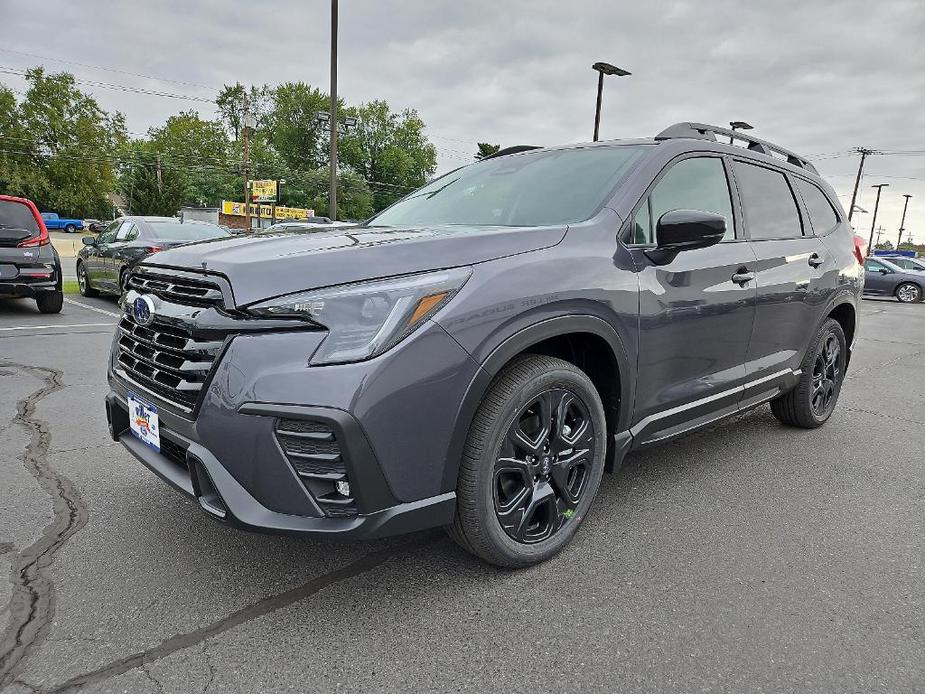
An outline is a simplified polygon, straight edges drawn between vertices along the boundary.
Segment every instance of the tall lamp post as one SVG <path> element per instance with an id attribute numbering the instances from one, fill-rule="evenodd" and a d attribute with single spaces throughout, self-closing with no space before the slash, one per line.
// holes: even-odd
<path id="1" fill-rule="evenodd" d="M 879 204 L 879 202 L 883 187 L 888 187 L 890 184 L 878 184 L 871 187 L 878 189 L 877 190 L 877 194 L 873 215 L 870 235 L 868 247 L 869 253 L 873 253 L 874 247 L 874 233 Z"/>
<path id="2" fill-rule="evenodd" d="M 902 242 L 903 233 L 905 232 L 904 226 L 909 200 L 912 197 L 909 193 L 904 195 L 905 200 L 901 223 L 900 225 L 898 242 L 897 243 L 897 250 L 899 250 L 899 247 Z"/>
<path id="3" fill-rule="evenodd" d="M 336 203 L 337 143 L 337 120 L 336 116 L 337 98 L 337 45 L 338 23 L 338 0 L 331 0 L 331 46 L 330 69 L 330 114 L 329 118 L 330 134 L 329 212 L 329 216 L 333 221 L 337 221 Z"/>
<path id="4" fill-rule="evenodd" d="M 620 77 L 630 75 L 631 73 L 608 63 L 601 62 L 597 62 L 592 65 L 592 69 L 599 72 L 596 104 L 593 139 L 595 142 L 599 140 L 599 131 L 604 75 L 611 75 Z"/>

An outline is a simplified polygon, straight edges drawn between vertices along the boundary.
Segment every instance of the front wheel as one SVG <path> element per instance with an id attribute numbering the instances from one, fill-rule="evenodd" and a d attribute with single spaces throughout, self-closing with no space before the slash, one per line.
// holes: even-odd
<path id="1" fill-rule="evenodd" d="M 64 229 L 66 233 L 74 233 L 76 230 L 76 226 L 72 224 L 67 224 Z"/>
<path id="2" fill-rule="evenodd" d="M 601 397 L 586 374 L 568 361 L 545 356 L 526 355 L 503 369 L 489 388 L 471 424 L 458 479 L 456 517 L 448 532 L 461 546 L 490 563 L 509 568 L 523 567 L 540 562 L 559 552 L 572 538 L 586 515 L 602 480 L 606 443 L 606 423 Z"/>
<path id="3" fill-rule="evenodd" d="M 802 362 L 800 380 L 795 388 L 771 402 L 772 413 L 782 423 L 802 428 L 816 428 L 825 423 L 834 410 L 844 378 L 847 361 L 847 343 L 842 327 L 835 319 L 826 320 L 817 332 Z"/>
<path id="4" fill-rule="evenodd" d="M 99 292 L 95 289 L 91 287 L 89 278 L 83 263 L 78 263 L 76 269 L 79 291 L 82 296 L 90 298 L 98 296 Z"/>
<path id="5" fill-rule="evenodd" d="M 917 303 L 922 301 L 922 289 L 914 283 L 907 282 L 899 285 L 896 290 L 895 294 L 898 300 L 903 303 Z"/>

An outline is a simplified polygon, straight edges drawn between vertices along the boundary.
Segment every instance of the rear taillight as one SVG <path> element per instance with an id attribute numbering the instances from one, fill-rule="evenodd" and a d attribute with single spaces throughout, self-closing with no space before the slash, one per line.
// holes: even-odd
<path id="1" fill-rule="evenodd" d="M 33 247 L 47 245 L 51 242 L 50 241 L 47 230 L 44 225 L 41 225 L 39 236 L 25 240 L 19 243 L 17 247 Z"/>
<path id="2" fill-rule="evenodd" d="M 863 265 L 868 251 L 866 239 L 858 235 L 854 235 L 853 239 L 854 241 L 854 253 L 859 264 Z"/>

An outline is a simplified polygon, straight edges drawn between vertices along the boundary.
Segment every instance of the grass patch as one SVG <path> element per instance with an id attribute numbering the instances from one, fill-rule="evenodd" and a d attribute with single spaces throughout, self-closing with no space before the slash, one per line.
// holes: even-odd
<path id="1" fill-rule="evenodd" d="M 79 294 L 79 286 L 77 280 L 63 280 L 62 284 L 63 294 Z"/>

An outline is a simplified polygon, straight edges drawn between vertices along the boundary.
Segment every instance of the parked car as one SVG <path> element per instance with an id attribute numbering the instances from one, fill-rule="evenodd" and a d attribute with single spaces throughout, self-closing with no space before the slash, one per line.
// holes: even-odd
<path id="1" fill-rule="evenodd" d="M 93 233 L 98 233 L 102 231 L 112 223 L 112 220 L 108 221 L 104 221 L 95 219 L 83 219 L 85 229 L 86 229 Z"/>
<path id="2" fill-rule="evenodd" d="M 83 220 L 79 219 L 75 219 L 61 218 L 57 213 L 47 212 L 42 212 L 41 216 L 48 230 L 62 230 L 68 233 L 73 233 L 79 230 L 84 230 L 84 225 Z"/>
<path id="3" fill-rule="evenodd" d="M 906 256 L 883 255 L 879 255 L 875 258 L 882 258 L 887 260 L 892 264 L 906 271 L 921 272 L 925 271 L 925 260 Z"/>
<path id="4" fill-rule="evenodd" d="M 36 206 L 31 200 L 0 194 L 0 296 L 34 298 L 41 313 L 59 313 L 63 305 L 62 276 L 60 259 L 49 239 L 48 231 Z"/>
<path id="5" fill-rule="evenodd" d="M 141 260 L 153 253 L 169 248 L 198 241 L 229 237 L 229 232 L 211 223 L 189 221 L 184 223 L 173 217 L 127 216 L 115 220 L 97 237 L 88 236 L 83 238 L 84 246 L 77 255 L 76 270 L 79 289 L 83 296 L 92 297 L 102 292 L 119 295 L 123 292 L 127 271 Z"/>
<path id="6" fill-rule="evenodd" d="M 766 402 L 785 424 L 809 429 L 825 424 L 836 405 L 856 333 L 864 261 L 836 195 L 804 157 L 736 131 L 749 148 L 726 144 L 730 130 L 682 122 L 652 138 L 537 149 L 487 159 L 446 174 L 355 228 L 241 237 L 165 250 L 133 268 L 110 358 L 106 407 L 111 435 L 168 483 L 197 499 L 206 514 L 248 529 L 345 537 L 378 537 L 445 525 L 461 546 L 490 562 L 511 568 L 543 561 L 567 545 L 588 513 L 605 470 L 619 468 L 627 452 L 664 442 Z"/>
<path id="7" fill-rule="evenodd" d="M 923 301 L 923 286 L 925 286 L 925 277 L 919 271 L 911 270 L 906 270 L 895 264 L 893 258 L 888 259 L 883 257 L 868 257 L 864 262 L 865 272 L 864 294 L 874 296 L 892 296 L 904 303 L 917 303 Z"/>

